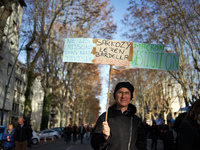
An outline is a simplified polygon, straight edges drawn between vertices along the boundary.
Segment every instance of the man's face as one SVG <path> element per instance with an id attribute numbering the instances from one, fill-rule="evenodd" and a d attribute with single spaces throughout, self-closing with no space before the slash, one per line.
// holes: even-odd
<path id="1" fill-rule="evenodd" d="M 117 104 L 117 107 L 120 108 L 124 107 L 128 107 L 128 103 L 129 104 L 131 99 L 131 95 L 130 91 L 126 88 L 123 87 L 121 88 L 117 91 L 115 96 Z"/>
<path id="2" fill-rule="evenodd" d="M 19 118 L 18 121 L 19 124 L 22 125 L 23 125 L 23 118 Z"/>

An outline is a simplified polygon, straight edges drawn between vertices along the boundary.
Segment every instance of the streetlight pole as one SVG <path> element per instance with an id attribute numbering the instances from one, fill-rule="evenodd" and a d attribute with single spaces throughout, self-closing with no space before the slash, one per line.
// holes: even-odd
<path id="1" fill-rule="evenodd" d="M 14 63 L 12 69 L 7 83 L 5 89 L 4 99 L 3 104 L 1 115 L 1 125 L 3 125 L 4 113 L 6 99 L 8 91 L 9 84 L 12 76 L 12 74 L 14 70 L 17 60 L 18 56 L 19 56 L 21 51 L 23 50 L 21 49 L 20 49 Z M 30 48 L 26 48 L 26 50 L 33 50 L 33 48 L 29 47 Z"/>

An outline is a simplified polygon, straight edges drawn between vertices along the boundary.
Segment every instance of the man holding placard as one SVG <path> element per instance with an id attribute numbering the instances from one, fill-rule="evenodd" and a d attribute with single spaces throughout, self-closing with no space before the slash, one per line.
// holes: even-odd
<path id="1" fill-rule="evenodd" d="M 137 150 L 146 150 L 146 139 L 145 132 L 143 124 L 141 120 L 138 116 L 135 115 L 136 111 L 136 107 L 134 105 L 130 104 L 130 102 L 133 97 L 134 88 L 132 84 L 128 82 L 119 82 L 116 86 L 113 94 L 116 101 L 116 103 L 110 107 L 109 106 L 108 113 L 108 118 L 106 122 L 105 119 L 106 113 L 103 113 L 98 119 L 96 124 L 92 135 L 91 142 L 92 147 L 96 150 L 132 150 L 130 149 Z"/>

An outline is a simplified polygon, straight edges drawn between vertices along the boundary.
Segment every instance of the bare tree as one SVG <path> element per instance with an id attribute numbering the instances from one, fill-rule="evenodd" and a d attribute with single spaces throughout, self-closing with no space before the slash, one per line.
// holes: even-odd
<path id="1" fill-rule="evenodd" d="M 165 45 L 165 52 L 173 52 L 178 53 L 180 57 L 179 70 L 176 72 L 169 71 L 169 74 L 172 75 L 175 80 L 180 83 L 182 88 L 186 106 L 187 106 L 194 101 L 199 98 L 199 88 L 200 90 L 199 82 L 200 78 L 199 61 L 200 54 L 199 43 L 199 27 L 200 13 L 199 9 L 200 3 L 196 0 L 173 0 L 175 1 L 167 0 L 147 0 L 149 1 L 142 0 L 139 4 L 137 1 L 129 0 L 129 7 L 123 21 L 125 25 L 129 26 L 128 31 L 123 35 L 133 41 L 137 40 L 139 42 L 152 42 L 161 43 Z"/>
<path id="2" fill-rule="evenodd" d="M 46 70 L 48 70 L 47 64 L 49 60 L 48 56 L 52 49 L 51 43 L 60 48 L 61 50 L 64 43 L 64 39 L 57 42 L 57 40 L 65 37 L 79 37 L 100 36 L 104 37 L 111 38 L 111 34 L 115 31 L 116 27 L 113 23 L 111 13 L 113 12 L 113 8 L 108 6 L 108 0 L 103 0 L 100 2 L 96 2 L 89 0 L 83 0 L 79 1 L 75 0 L 69 0 L 51 1 L 29 0 L 25 2 L 28 4 L 28 9 L 24 11 L 27 15 L 24 16 L 23 32 L 21 37 L 28 39 L 26 46 L 27 47 L 33 46 L 35 49 L 34 53 L 27 52 L 27 62 L 28 82 L 26 94 L 25 108 L 24 113 L 26 118 L 28 119 L 30 115 L 30 111 L 31 105 L 29 97 L 30 89 L 34 77 L 33 74 L 37 71 L 38 63 L 40 59 L 43 61 L 45 70 L 44 75 L 46 84 L 48 83 L 47 74 Z M 52 28 L 55 27 L 60 31 L 55 34 L 51 33 L 56 31 Z M 60 38 L 59 34 L 62 34 Z M 62 54 L 58 52 L 57 54 Z"/>

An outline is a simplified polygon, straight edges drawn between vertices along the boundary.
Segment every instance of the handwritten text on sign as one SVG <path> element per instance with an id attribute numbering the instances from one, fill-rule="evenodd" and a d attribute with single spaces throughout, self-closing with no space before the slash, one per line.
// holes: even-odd
<path id="1" fill-rule="evenodd" d="M 93 58 L 94 60 L 94 55 L 91 54 L 91 52 L 93 49 L 93 48 L 95 45 L 92 38 L 66 38 L 65 41 L 63 57 L 63 62 L 73 62 L 88 63 L 92 63 Z"/>
<path id="2" fill-rule="evenodd" d="M 96 44 L 95 58 L 94 63 L 103 64 L 109 64 L 123 66 L 129 66 L 130 64 L 131 57 L 129 57 L 129 56 L 132 51 L 132 43 L 128 42 L 119 41 L 107 40 L 101 39 L 97 39 Z"/>
<path id="3" fill-rule="evenodd" d="M 103 39 L 81 38 L 66 38 L 65 43 L 63 57 L 63 62 L 71 62 L 90 63 L 107 64 L 112 65 L 127 66 L 137 68 L 142 68 L 162 70 L 177 71 L 179 66 L 179 54 L 173 53 L 164 53 L 164 45 L 159 44 L 137 43 L 119 41 L 107 40 Z"/>
<path id="4" fill-rule="evenodd" d="M 133 45 L 133 59 L 131 63 L 130 62 L 130 67 L 144 68 L 162 70 L 176 71 L 178 70 L 179 62 L 179 55 L 175 53 L 164 53 L 164 45 L 154 44 L 135 43 Z"/>

